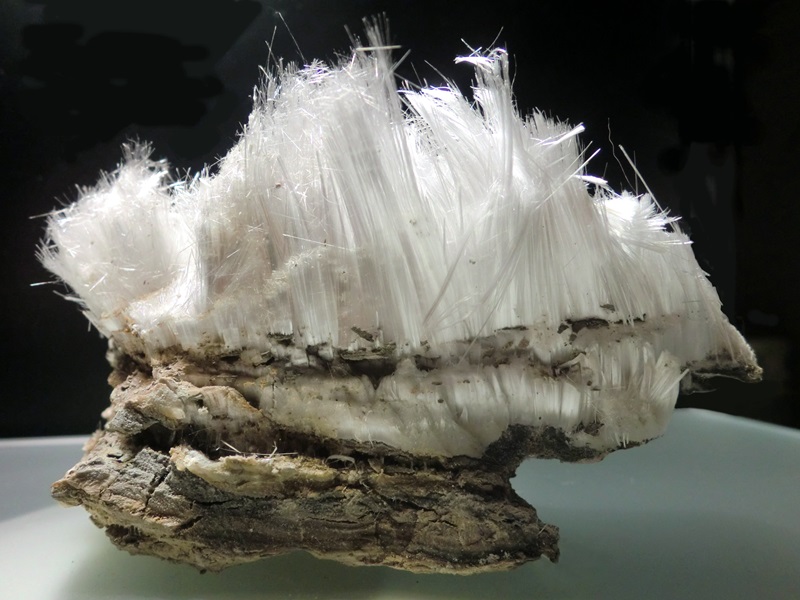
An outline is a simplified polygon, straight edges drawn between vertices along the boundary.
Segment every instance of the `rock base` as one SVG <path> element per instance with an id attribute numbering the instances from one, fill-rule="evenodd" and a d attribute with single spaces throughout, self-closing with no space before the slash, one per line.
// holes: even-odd
<path id="1" fill-rule="evenodd" d="M 279 453 L 212 456 L 185 443 L 159 449 L 150 435 L 128 435 L 106 430 L 97 432 L 87 444 L 84 458 L 53 486 L 53 496 L 64 505 L 83 505 L 116 545 L 132 553 L 152 555 L 212 571 L 298 549 L 352 565 L 381 565 L 418 572 L 470 573 L 508 569 L 542 556 L 558 560 L 558 528 L 540 522 L 534 509 L 512 491 L 506 464 L 495 471 L 476 461 L 442 467 L 348 456 L 314 457 Z"/>

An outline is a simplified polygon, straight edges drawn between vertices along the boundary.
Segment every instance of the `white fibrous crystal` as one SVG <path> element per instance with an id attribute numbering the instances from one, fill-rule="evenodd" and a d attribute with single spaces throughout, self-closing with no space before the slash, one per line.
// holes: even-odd
<path id="1" fill-rule="evenodd" d="M 309 365 L 308 347 L 314 347 L 313 365 L 342 352 L 375 352 L 394 358 L 398 368 L 375 386 L 364 377 L 332 379 L 324 369 L 285 389 L 264 386 L 261 400 L 277 419 L 309 418 L 308 427 L 320 435 L 378 441 L 420 453 L 478 455 L 511 424 L 548 424 L 571 430 L 581 423 L 603 423 L 603 433 L 579 441 L 607 447 L 651 438 L 663 433 L 681 386 L 691 387 L 694 372 L 757 373 L 753 352 L 721 313 L 719 298 L 695 260 L 688 238 L 648 195 L 617 194 L 585 172 L 586 160 L 576 135 L 583 131 L 551 120 L 538 111 L 521 119 L 513 103 L 506 52 L 498 50 L 461 59 L 475 67 L 474 104 L 451 86 L 398 91 L 387 54 L 358 52 L 339 68 L 317 63 L 268 75 L 254 96 L 255 106 L 242 136 L 214 172 L 172 182 L 166 163 L 152 160 L 147 146 L 129 147 L 119 169 L 51 218 L 42 262 L 76 292 L 90 321 L 124 353 L 152 358 L 170 348 L 193 354 L 226 354 L 248 350 L 291 364 Z M 416 367 L 421 358 L 438 366 L 432 375 Z"/>
<path id="2" fill-rule="evenodd" d="M 456 60 L 475 68 L 474 102 L 452 86 L 399 89 L 387 50 L 355 51 L 337 67 L 315 62 L 303 68 L 276 68 L 255 91 L 253 112 L 237 143 L 215 168 L 178 181 L 146 145 L 128 145 L 120 168 L 49 219 L 43 264 L 73 289 L 91 323 L 111 340 L 117 364 L 125 357 L 143 371 L 115 390 L 115 407 L 107 412 L 109 430 L 131 432 L 151 418 L 175 433 L 182 422 L 202 431 L 232 412 L 215 449 L 235 448 L 233 429 L 248 426 L 247 443 L 265 453 L 287 435 L 338 443 L 334 456 L 355 448 L 363 458 L 373 448 L 415 457 L 480 457 L 509 431 L 559 431 L 558 448 L 527 440 L 521 453 L 580 461 L 663 434 L 681 388 L 690 391 L 714 374 L 756 381 L 761 374 L 752 351 L 722 313 L 719 298 L 695 259 L 689 239 L 649 194 L 618 193 L 586 171 L 588 159 L 578 140 L 583 128 L 561 124 L 538 112 L 521 117 L 512 98 L 507 54 L 500 49 Z M 199 449 L 173 450 L 172 463 L 228 490 L 228 465 Z M 147 400 L 133 417 L 121 409 L 132 390 L 145 389 Z M 265 430 L 262 447 L 250 433 Z M 260 475 L 246 485 L 261 485 Z"/>

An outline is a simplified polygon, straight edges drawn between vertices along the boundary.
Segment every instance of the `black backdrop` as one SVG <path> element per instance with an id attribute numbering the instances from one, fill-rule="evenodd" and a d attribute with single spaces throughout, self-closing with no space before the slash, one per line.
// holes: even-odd
<path id="1" fill-rule="evenodd" d="M 362 17 L 386 12 L 394 42 L 412 52 L 398 71 L 415 82 L 442 83 L 442 73 L 467 90 L 471 75 L 469 67 L 453 65 L 453 57 L 496 41 L 512 54 L 516 96 L 521 112 L 537 107 L 560 119 L 587 125 L 584 138 L 602 151 L 589 168 L 619 189 L 632 187 L 632 172 L 619 166 L 613 148 L 620 143 L 629 150 L 661 204 L 680 216 L 695 243 L 695 253 L 720 293 L 727 315 L 753 343 L 766 369 L 765 382 L 753 386 L 721 380 L 715 393 L 682 397 L 679 406 L 701 406 L 794 426 L 800 425 L 798 346 L 800 331 L 796 224 L 800 219 L 793 183 L 800 153 L 800 44 L 795 33 L 800 20 L 792 0 L 667 0 L 600 2 L 557 0 L 476 3 L 408 0 L 393 1 L 142 0 L 122 3 L 102 0 L 10 1 L 0 4 L 0 182 L 3 272 L 0 437 L 84 433 L 94 428 L 107 401 L 105 344 L 73 305 L 53 292 L 67 292 L 59 285 L 30 286 L 50 279 L 33 257 L 45 223 L 38 216 L 76 197 L 76 185 L 92 185 L 101 170 L 114 170 L 122 143 L 133 138 L 153 141 L 156 156 L 166 158 L 178 172 L 212 163 L 230 147 L 249 112 L 251 89 L 268 57 L 267 40 L 273 39 L 273 53 L 292 60 L 331 59 L 350 46 L 345 27 L 360 33 Z"/>

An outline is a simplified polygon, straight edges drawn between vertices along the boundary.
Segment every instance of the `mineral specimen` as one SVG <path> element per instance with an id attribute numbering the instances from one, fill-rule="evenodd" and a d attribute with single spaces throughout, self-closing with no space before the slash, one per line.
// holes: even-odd
<path id="1" fill-rule="evenodd" d="M 215 570 L 297 548 L 350 563 L 379 564 L 419 571 L 471 572 L 508 568 L 542 555 L 557 561 L 557 529 L 538 520 L 535 510 L 515 494 L 508 480 L 527 456 L 584 462 L 662 435 L 681 389 L 692 390 L 715 374 L 756 381 L 761 373 L 751 349 L 722 314 L 718 297 L 694 258 L 688 238 L 650 195 L 617 194 L 602 180 L 584 173 L 588 161 L 577 141 L 582 128 L 557 123 L 537 111 L 522 118 L 513 104 L 507 55 L 501 48 L 459 59 L 475 67 L 474 105 L 453 87 L 398 90 L 388 52 L 373 29 L 368 50 L 358 47 L 342 64 L 276 68 L 255 91 L 253 113 L 239 140 L 214 171 L 175 181 L 147 146 L 128 146 L 119 169 L 51 217 L 41 255 L 44 265 L 73 289 L 91 323 L 110 340 L 113 391 L 104 426 L 88 443 L 85 457 L 52 490 L 64 504 L 82 504 L 119 547 Z"/>

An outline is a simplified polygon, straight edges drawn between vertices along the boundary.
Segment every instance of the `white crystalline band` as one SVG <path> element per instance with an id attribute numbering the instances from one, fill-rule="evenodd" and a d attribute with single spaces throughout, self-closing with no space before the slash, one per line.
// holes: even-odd
<path id="1" fill-rule="evenodd" d="M 502 364 L 447 366 L 423 372 L 410 360 L 402 361 L 392 373 L 381 378 L 377 385 L 366 376 L 332 377 L 324 372 L 290 375 L 272 367 L 262 369 L 258 376 L 228 379 L 226 383 L 241 393 L 278 427 L 318 438 L 384 445 L 419 456 L 479 456 L 512 425 L 556 428 L 563 432 L 569 446 L 606 452 L 631 443 L 641 443 L 662 434 L 674 407 L 682 374 L 678 359 L 667 352 L 657 353 L 639 338 L 629 338 L 609 346 L 590 348 L 556 372 L 521 357 Z M 227 389 L 212 385 L 220 378 L 202 373 L 186 373 L 186 381 L 197 387 L 183 393 L 190 406 L 201 390 Z M 213 406 L 213 397 L 202 403 Z"/>
<path id="2" fill-rule="evenodd" d="M 556 328 L 566 319 L 604 318 L 613 322 L 678 316 L 704 344 L 685 347 L 700 356 L 725 348 L 731 357 L 749 356 L 739 336 L 721 314 L 717 295 L 699 268 L 686 238 L 647 196 L 616 195 L 601 185 L 593 197 L 586 185 L 603 183 L 584 174 L 584 160 L 574 130 L 536 113 L 522 120 L 513 105 L 505 53 L 497 49 L 488 56 L 469 56 L 477 75 L 474 106 L 452 87 L 397 91 L 387 55 L 360 52 L 338 69 L 317 62 L 302 70 L 288 69 L 266 79 L 255 95 L 255 108 L 239 141 L 221 162 L 217 173 L 169 184 L 166 164 L 150 161 L 147 148 L 130 149 L 120 169 L 49 220 L 48 242 L 42 253 L 44 264 L 73 288 L 92 323 L 126 352 L 150 354 L 169 347 L 208 353 L 241 349 L 270 350 L 272 334 L 291 334 L 296 348 L 323 344 L 333 348 L 395 345 L 411 354 L 425 344 L 435 348 L 517 326 Z M 683 360 L 682 348 L 669 348 Z"/>

